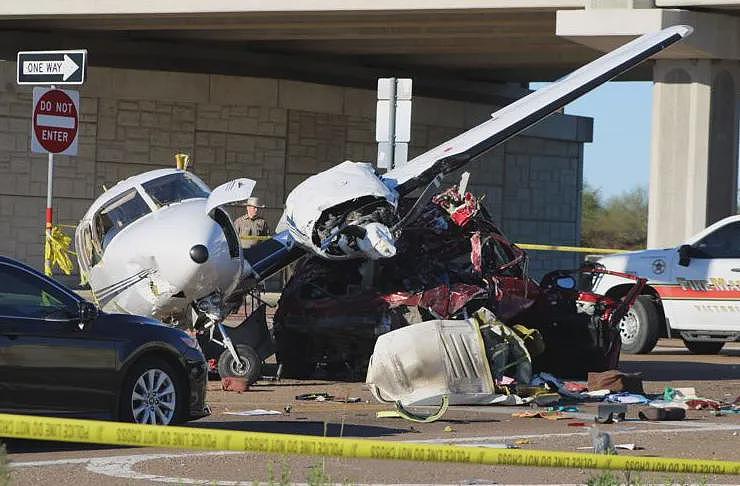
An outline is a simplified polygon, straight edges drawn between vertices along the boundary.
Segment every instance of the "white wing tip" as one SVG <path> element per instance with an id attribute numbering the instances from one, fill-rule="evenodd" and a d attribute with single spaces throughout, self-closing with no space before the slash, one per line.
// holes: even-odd
<path id="1" fill-rule="evenodd" d="M 694 29 L 692 26 L 686 25 L 677 25 L 675 26 L 669 28 L 669 29 L 674 31 L 679 34 L 683 38 L 687 37 L 693 33 Z"/>

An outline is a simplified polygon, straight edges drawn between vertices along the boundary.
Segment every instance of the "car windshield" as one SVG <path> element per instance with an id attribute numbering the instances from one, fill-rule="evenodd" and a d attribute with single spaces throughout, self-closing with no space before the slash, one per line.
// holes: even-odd
<path id="1" fill-rule="evenodd" d="M 179 202 L 187 199 L 198 198 L 207 198 L 209 195 L 208 191 L 194 179 L 186 174 L 187 173 L 173 173 L 150 181 L 142 184 L 143 188 L 156 204 L 160 207 Z"/>

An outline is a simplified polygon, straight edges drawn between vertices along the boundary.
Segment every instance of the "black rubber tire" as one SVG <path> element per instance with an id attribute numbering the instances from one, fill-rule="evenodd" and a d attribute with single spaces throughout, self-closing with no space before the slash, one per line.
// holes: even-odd
<path id="1" fill-rule="evenodd" d="M 705 355 L 711 355 L 719 353 L 724 346 L 725 342 L 719 341 L 688 341 L 683 339 L 684 344 L 690 352 L 694 354 Z"/>
<path id="2" fill-rule="evenodd" d="M 120 398 L 119 409 L 119 416 L 122 421 L 135 423 L 131 403 L 132 395 L 136 381 L 145 373 L 149 370 L 154 369 L 159 369 L 168 375 L 174 386 L 175 390 L 175 412 L 172 419 L 168 425 L 176 425 L 184 422 L 188 405 L 188 396 L 185 378 L 184 371 L 180 369 L 176 369 L 165 360 L 156 358 L 145 358 L 132 365 L 128 372 L 124 381 Z"/>
<path id="3" fill-rule="evenodd" d="M 235 366 L 235 362 L 231 354 L 228 349 L 224 349 L 219 358 L 217 368 L 221 378 L 228 377 L 236 377 L 245 378 L 248 384 L 252 384 L 260 379 L 262 371 L 262 361 L 254 349 L 250 346 L 243 344 L 237 344 L 235 347 L 238 355 L 245 367 L 242 372 L 238 372 Z"/>
<path id="4" fill-rule="evenodd" d="M 646 295 L 642 295 L 638 297 L 630 311 L 637 318 L 637 329 L 636 333 L 631 341 L 626 341 L 624 331 L 620 329 L 620 333 L 622 340 L 621 351 L 627 354 L 647 354 L 654 348 L 658 340 L 659 336 L 660 319 L 657 308 L 651 297 Z M 632 316 L 628 315 L 624 319 L 620 324 L 620 328 Z"/>

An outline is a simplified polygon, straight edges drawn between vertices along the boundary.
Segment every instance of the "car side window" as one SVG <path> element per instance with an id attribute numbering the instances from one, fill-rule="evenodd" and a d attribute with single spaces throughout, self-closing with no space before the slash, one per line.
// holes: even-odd
<path id="1" fill-rule="evenodd" d="M 0 315 L 8 317 L 35 318 L 39 319 L 52 317 L 61 318 L 68 317 L 74 302 L 53 286 L 32 274 L 17 267 L 5 264 L 0 264 Z"/>
<path id="2" fill-rule="evenodd" d="M 724 226 L 711 233 L 695 244 L 693 246 L 695 251 L 693 256 L 696 258 L 740 258 L 740 222 L 735 222 Z"/>

